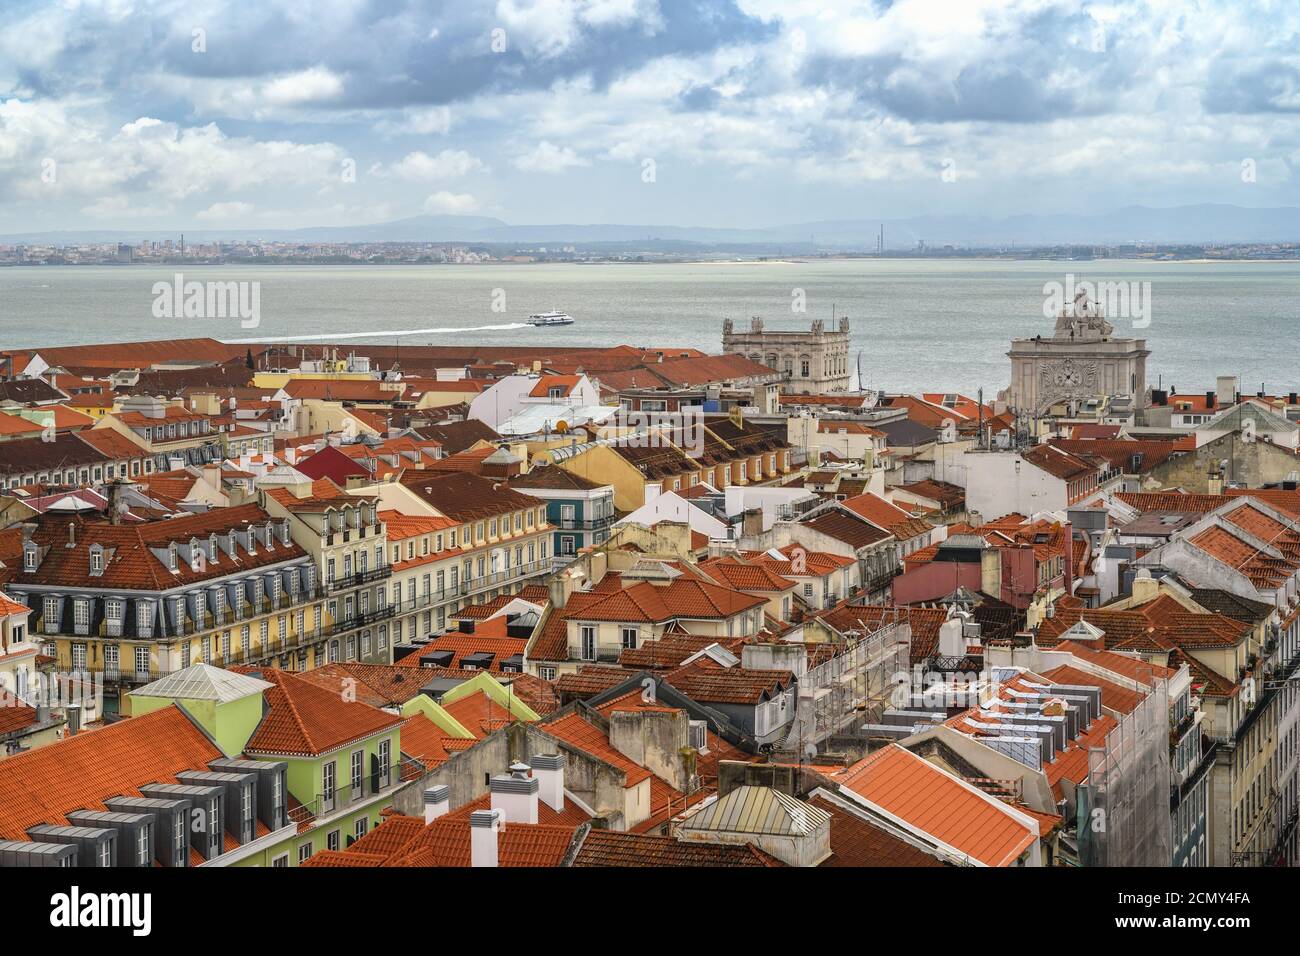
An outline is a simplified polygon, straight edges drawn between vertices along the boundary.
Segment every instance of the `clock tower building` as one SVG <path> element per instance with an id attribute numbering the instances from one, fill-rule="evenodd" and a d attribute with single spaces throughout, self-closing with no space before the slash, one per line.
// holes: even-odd
<path id="1" fill-rule="evenodd" d="M 1008 406 L 1019 415 L 1028 417 L 1047 416 L 1058 406 L 1088 399 L 1127 397 L 1137 410 L 1147 404 L 1146 359 L 1150 354 L 1144 339 L 1113 336 L 1114 328 L 1102 315 L 1099 307 L 1081 296 L 1067 305 L 1057 318 L 1054 335 L 1014 340 L 1008 354 L 1012 363 L 1012 380 L 1007 394 Z"/>

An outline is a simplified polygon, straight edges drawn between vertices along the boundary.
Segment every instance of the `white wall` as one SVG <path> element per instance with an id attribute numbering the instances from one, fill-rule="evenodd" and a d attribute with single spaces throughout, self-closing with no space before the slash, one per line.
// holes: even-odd
<path id="1" fill-rule="evenodd" d="M 962 460 L 967 474 L 966 505 L 969 512 L 978 512 L 986 522 L 1014 512 L 1030 515 L 1042 511 L 1067 509 L 1068 501 L 1066 482 L 1025 461 L 1015 452 L 974 452 L 964 453 Z"/>
<path id="2" fill-rule="evenodd" d="M 814 494 L 803 489 L 743 486 L 730 485 L 725 490 L 725 508 L 728 516 L 733 517 L 753 508 L 762 508 L 763 522 L 762 530 L 766 531 L 778 520 L 780 508 L 785 505 L 793 506 L 795 502 L 808 498 L 816 498 Z"/>
<path id="3" fill-rule="evenodd" d="M 661 521 L 685 522 L 690 529 L 707 535 L 711 538 L 728 538 L 728 525 L 694 506 L 687 500 L 672 492 L 664 492 L 615 524 L 634 523 L 650 527 Z"/>

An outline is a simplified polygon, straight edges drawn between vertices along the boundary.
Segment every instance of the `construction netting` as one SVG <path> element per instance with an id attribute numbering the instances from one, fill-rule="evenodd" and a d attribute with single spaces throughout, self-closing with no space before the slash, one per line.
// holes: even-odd
<path id="1" fill-rule="evenodd" d="M 1077 790 L 1077 832 L 1080 864 L 1084 866 L 1171 866 L 1169 711 L 1166 679 L 1149 679 L 1150 691 L 1130 713 L 1121 716 L 1117 725 L 1107 736 L 1103 746 L 1088 749 L 1089 770 L 1085 782 Z"/>

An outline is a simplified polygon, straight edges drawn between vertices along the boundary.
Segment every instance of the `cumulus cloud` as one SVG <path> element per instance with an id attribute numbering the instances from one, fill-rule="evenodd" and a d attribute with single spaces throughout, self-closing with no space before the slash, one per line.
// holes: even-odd
<path id="1" fill-rule="evenodd" d="M 195 218 L 206 221 L 219 221 L 244 219 L 251 215 L 255 209 L 254 204 L 240 201 L 229 201 L 211 204 L 208 208 L 197 213 Z"/>
<path id="2" fill-rule="evenodd" d="M 481 161 L 466 151 L 446 149 L 432 156 L 422 151 L 411 152 L 385 170 L 381 168 L 380 172 L 406 180 L 429 182 L 460 178 L 484 168 Z"/>
<path id="3" fill-rule="evenodd" d="M 261 221 L 273 210 L 306 224 L 419 205 L 441 213 L 478 209 L 481 196 L 508 218 L 624 219 L 645 214 L 714 223 L 885 214 L 942 208 L 995 213 L 1149 201 L 1289 204 L 1300 168 L 1300 61 L 1289 38 L 1300 35 L 1300 7 L 1261 0 L 1201 0 L 1194 12 L 1138 0 L 902 0 L 867 5 L 807 0 L 717 0 L 708 4 L 637 0 L 515 0 L 430 6 L 420 0 L 327 5 L 304 17 L 293 0 L 207 0 L 198 14 L 180 1 L 19 5 L 0 32 L 0 219 L 44 217 L 73 228 L 81 217 L 173 213 L 178 223 L 248 203 Z M 636 188 L 647 158 L 661 171 L 655 188 Z M 206 53 L 192 50 L 190 30 L 198 22 L 206 28 Z M 1259 172 L 1248 191 L 1236 171 L 1248 157 Z M 959 175 L 940 189 L 939 173 L 950 159 Z"/>
<path id="4" fill-rule="evenodd" d="M 475 211 L 480 206 L 473 195 L 462 193 L 458 194 L 445 191 L 438 191 L 428 196 L 423 205 L 424 212 L 434 214 L 465 214 Z"/>
<path id="5" fill-rule="evenodd" d="M 569 168 L 590 165 L 589 161 L 578 155 L 572 148 L 557 146 L 547 141 L 541 141 L 534 149 L 514 159 L 513 164 L 518 169 L 530 172 L 557 173 Z"/>

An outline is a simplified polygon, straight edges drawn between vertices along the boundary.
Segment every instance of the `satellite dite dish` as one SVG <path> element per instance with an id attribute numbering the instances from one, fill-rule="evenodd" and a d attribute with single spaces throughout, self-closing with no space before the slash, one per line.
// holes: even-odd
<path id="1" fill-rule="evenodd" d="M 569 430 L 569 426 L 567 422 L 563 420 L 558 420 L 555 426 L 555 430 L 557 433 L 564 434 Z"/>

